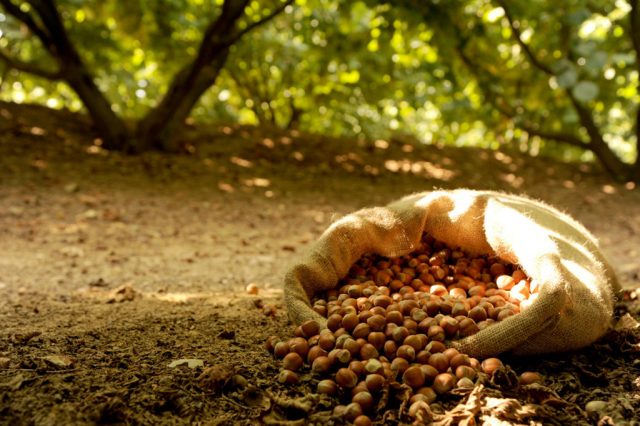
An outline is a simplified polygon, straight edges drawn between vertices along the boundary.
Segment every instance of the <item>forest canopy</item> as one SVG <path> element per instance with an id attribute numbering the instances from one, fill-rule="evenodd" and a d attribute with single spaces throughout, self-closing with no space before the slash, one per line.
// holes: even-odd
<path id="1" fill-rule="evenodd" d="M 332 135 L 373 138 L 403 138 L 425 143 L 496 148 L 511 146 L 534 155 L 543 154 L 569 160 L 598 160 L 609 174 L 620 180 L 640 180 L 639 139 L 640 8 L 637 0 L 571 0 L 567 2 L 510 0 L 362 0 L 215 0 L 0 0 L 0 100 L 38 103 L 54 108 L 86 109 L 107 148 L 134 151 L 150 149 L 174 150 L 172 134 L 187 119 L 274 126 Z"/>

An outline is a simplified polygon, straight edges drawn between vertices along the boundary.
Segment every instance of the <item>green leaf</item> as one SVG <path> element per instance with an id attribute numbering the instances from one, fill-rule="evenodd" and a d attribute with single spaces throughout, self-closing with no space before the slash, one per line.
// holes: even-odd
<path id="1" fill-rule="evenodd" d="M 599 93 L 599 89 L 598 85 L 592 82 L 588 81 L 580 81 L 573 87 L 572 92 L 574 97 L 578 100 L 585 103 L 591 101 L 597 97 Z"/>
<path id="2" fill-rule="evenodd" d="M 572 87 L 576 84 L 578 77 L 577 71 L 576 71 L 575 67 L 571 66 L 571 67 L 565 70 L 564 72 L 557 76 L 557 82 L 560 87 L 567 88 Z"/>

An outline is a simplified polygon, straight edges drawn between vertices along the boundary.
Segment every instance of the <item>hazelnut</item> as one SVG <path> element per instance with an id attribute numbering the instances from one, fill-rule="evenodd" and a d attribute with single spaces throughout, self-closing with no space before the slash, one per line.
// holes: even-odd
<path id="1" fill-rule="evenodd" d="M 364 323 L 360 323 L 353 329 L 352 334 L 354 338 L 367 338 L 370 332 L 370 328 L 368 324 Z"/>
<path id="2" fill-rule="evenodd" d="M 342 327 L 342 315 L 338 314 L 339 313 L 334 313 L 327 318 L 327 328 L 332 331 L 334 332 L 340 328 Z"/>
<path id="3" fill-rule="evenodd" d="M 458 331 L 459 327 L 459 323 L 456 319 L 449 316 L 446 316 L 440 321 L 439 326 L 443 329 L 447 336 L 452 337 L 456 335 Z"/>
<path id="4" fill-rule="evenodd" d="M 435 378 L 439 373 L 439 371 L 434 367 L 428 364 L 425 364 L 420 366 L 422 370 L 425 377 L 425 381 L 429 383 L 432 383 Z"/>
<path id="5" fill-rule="evenodd" d="M 318 346 L 323 349 L 323 350 L 328 351 L 332 350 L 335 346 L 336 340 L 335 336 L 331 333 L 321 333 L 318 339 Z"/>
<path id="6" fill-rule="evenodd" d="M 352 399 L 352 402 L 359 404 L 364 412 L 369 412 L 373 409 L 374 405 L 374 400 L 372 394 L 367 391 L 362 391 L 355 394 Z"/>
<path id="7" fill-rule="evenodd" d="M 351 397 L 355 396 L 357 393 L 362 392 L 368 392 L 368 389 L 366 388 L 366 384 L 364 381 L 360 381 L 355 387 L 351 389 Z"/>
<path id="8" fill-rule="evenodd" d="M 365 370 L 365 363 L 359 360 L 354 360 L 349 363 L 349 369 L 350 369 L 358 376 L 360 376 L 364 374 Z"/>
<path id="9" fill-rule="evenodd" d="M 415 358 L 415 362 L 422 364 L 427 364 L 428 360 L 431 355 L 431 353 L 425 350 L 421 350 L 416 354 Z"/>
<path id="10" fill-rule="evenodd" d="M 274 355 L 279 358 L 283 358 L 290 352 L 290 348 L 288 343 L 286 342 L 281 342 L 283 341 L 276 343 L 274 347 Z"/>
<path id="11" fill-rule="evenodd" d="M 419 388 L 423 386 L 425 382 L 425 378 L 424 374 L 422 370 L 419 366 L 414 366 L 407 368 L 404 372 L 402 376 L 402 381 L 406 384 L 415 389 Z"/>
<path id="12" fill-rule="evenodd" d="M 354 419 L 353 424 L 355 426 L 371 426 L 372 422 L 368 416 L 364 415 L 360 415 Z"/>
<path id="13" fill-rule="evenodd" d="M 344 417 L 347 421 L 352 422 L 358 417 L 362 415 L 363 415 L 363 410 L 359 403 L 352 402 L 346 406 Z"/>
<path id="14" fill-rule="evenodd" d="M 301 337 L 294 337 L 289 342 L 289 346 L 291 351 L 299 354 L 302 358 L 306 358 L 309 351 L 309 346 L 308 341 Z"/>
<path id="15" fill-rule="evenodd" d="M 388 357 L 395 357 L 395 355 L 397 351 L 398 346 L 395 342 L 391 340 L 387 340 L 384 344 L 383 349 L 384 354 Z"/>
<path id="16" fill-rule="evenodd" d="M 421 350 L 425 347 L 426 343 L 426 335 L 424 339 L 419 335 L 409 335 L 404 339 L 403 344 L 404 345 L 408 345 L 414 348 L 415 351 L 417 352 Z"/>
<path id="17" fill-rule="evenodd" d="M 499 289 L 509 290 L 510 289 L 514 286 L 515 282 L 516 282 L 512 276 L 506 275 L 501 275 L 497 277 L 496 278 L 496 283 Z"/>
<path id="18" fill-rule="evenodd" d="M 382 390 L 384 386 L 385 382 L 385 377 L 380 374 L 374 373 L 366 376 L 365 382 L 368 390 L 372 393 L 376 393 Z"/>
<path id="19" fill-rule="evenodd" d="M 434 353 L 429 357 L 428 364 L 433 367 L 437 369 L 441 374 L 447 371 L 449 367 L 449 362 L 446 356 L 442 353 Z"/>
<path id="20" fill-rule="evenodd" d="M 455 370 L 455 374 L 458 379 L 464 378 L 465 377 L 471 380 L 473 380 L 476 378 L 477 374 L 476 370 L 469 366 L 465 365 L 459 365 Z"/>
<path id="21" fill-rule="evenodd" d="M 317 321 L 313 320 L 309 320 L 304 322 L 300 325 L 302 331 L 303 337 L 307 338 L 307 339 L 320 333 L 320 326 Z"/>
<path id="22" fill-rule="evenodd" d="M 458 367 L 463 365 L 465 366 L 469 366 L 470 364 L 470 358 L 468 355 L 464 354 L 457 354 L 450 358 L 449 363 L 452 370 L 453 371 L 455 371 Z"/>
<path id="23" fill-rule="evenodd" d="M 396 353 L 397 357 L 405 359 L 410 362 L 414 360 L 416 355 L 415 350 L 412 346 L 406 345 L 401 345 L 398 349 Z"/>
<path id="24" fill-rule="evenodd" d="M 383 331 L 386 324 L 386 320 L 384 316 L 380 315 L 374 315 L 367 319 L 367 324 L 373 332 L 374 331 Z"/>
<path id="25" fill-rule="evenodd" d="M 451 359 L 455 356 L 459 354 L 459 352 L 457 349 L 453 348 L 448 348 L 442 352 L 446 356 L 447 360 L 451 361 Z"/>
<path id="26" fill-rule="evenodd" d="M 360 344 L 355 340 L 349 336 L 345 334 L 344 338 L 339 338 L 336 342 L 335 347 L 347 350 L 353 355 L 357 354 L 360 350 Z"/>
<path id="27" fill-rule="evenodd" d="M 319 346 L 314 346 L 309 349 L 309 351 L 307 355 L 307 363 L 311 365 L 312 365 L 315 360 L 316 359 L 321 356 L 327 356 L 328 352 L 323 349 Z"/>
<path id="28" fill-rule="evenodd" d="M 320 381 L 317 386 L 317 392 L 323 394 L 325 394 L 331 396 L 336 395 L 338 391 L 338 386 L 333 380 L 327 379 L 324 380 Z"/>
<path id="29" fill-rule="evenodd" d="M 391 336 L 396 343 L 402 343 L 406 337 L 410 334 L 408 329 L 404 326 L 400 326 L 392 330 L 392 336 Z"/>
<path id="30" fill-rule="evenodd" d="M 483 321 L 487 319 L 487 315 L 486 311 L 483 307 L 477 306 L 469 310 L 468 317 L 472 319 L 477 323 Z"/>
<path id="31" fill-rule="evenodd" d="M 429 328 L 427 332 L 427 335 L 430 341 L 441 341 L 441 342 L 445 340 L 445 332 L 443 328 L 437 325 L 429 327 Z"/>
<path id="32" fill-rule="evenodd" d="M 287 370 L 295 371 L 302 367 L 304 362 L 302 357 L 298 353 L 294 352 L 290 352 L 290 353 L 286 355 L 283 359 L 283 367 Z"/>
<path id="33" fill-rule="evenodd" d="M 434 353 L 438 353 L 443 352 L 446 350 L 446 346 L 442 342 L 438 341 L 430 341 L 425 348 L 425 350 L 426 350 L 433 354 Z"/>
<path id="34" fill-rule="evenodd" d="M 523 372 L 519 377 L 519 383 L 522 385 L 528 385 L 534 383 L 541 383 L 543 382 L 543 378 L 539 373 L 535 372 Z"/>
<path id="35" fill-rule="evenodd" d="M 460 336 L 465 337 L 471 336 L 479 331 L 479 327 L 478 326 L 473 319 L 469 318 L 464 318 L 466 319 L 461 320 L 459 324 L 459 332 Z"/>
<path id="36" fill-rule="evenodd" d="M 437 394 L 441 395 L 452 390 L 455 386 L 457 382 L 456 377 L 449 373 L 442 373 L 435 377 L 433 384 L 433 388 Z"/>
<path id="37" fill-rule="evenodd" d="M 379 354 L 377 350 L 373 345 L 369 343 L 365 343 L 361 348 L 360 351 L 360 355 L 361 359 L 366 360 L 373 358 L 378 358 Z"/>
<path id="38" fill-rule="evenodd" d="M 397 311 L 390 311 L 388 312 L 387 312 L 385 317 L 386 321 L 388 324 L 390 323 L 398 325 L 402 325 L 403 321 L 404 321 L 404 317 L 401 312 Z"/>
<path id="39" fill-rule="evenodd" d="M 374 358 L 367 360 L 365 365 L 364 368 L 367 374 L 381 374 L 384 370 L 382 363 L 378 360 Z"/>
<path id="40" fill-rule="evenodd" d="M 398 375 L 402 374 L 409 367 L 409 363 L 406 359 L 399 357 L 393 360 L 391 364 L 391 368 L 392 372 L 394 372 Z"/>
<path id="41" fill-rule="evenodd" d="M 316 373 L 321 374 L 329 372 L 332 366 L 331 359 L 327 356 L 318 356 L 313 362 L 311 367 L 312 371 Z"/>
<path id="42" fill-rule="evenodd" d="M 359 319 L 357 314 L 353 313 L 349 313 L 345 315 L 344 315 L 342 319 L 341 325 L 345 330 L 350 331 L 354 329 L 359 323 Z"/>
<path id="43" fill-rule="evenodd" d="M 503 366 L 503 363 L 497 358 L 488 358 L 481 362 L 481 367 L 484 373 L 491 375 L 499 368 Z"/>
<path id="44" fill-rule="evenodd" d="M 470 379 L 466 377 L 463 377 L 457 381 L 456 386 L 458 388 L 473 388 L 474 386 L 474 382 Z"/>
<path id="45" fill-rule="evenodd" d="M 288 385 L 297 384 L 299 380 L 298 375 L 294 372 L 290 370 L 284 369 L 286 370 L 281 370 L 278 376 L 278 380 L 280 383 Z"/>
<path id="46" fill-rule="evenodd" d="M 335 378 L 336 383 L 342 387 L 349 389 L 355 387 L 358 381 L 358 377 L 353 371 L 348 368 L 340 368 L 337 372 Z"/>
<path id="47" fill-rule="evenodd" d="M 437 394 L 435 392 L 432 387 L 422 387 L 415 392 L 415 395 L 419 395 L 423 396 L 425 401 L 429 404 L 434 402 L 437 398 Z"/>

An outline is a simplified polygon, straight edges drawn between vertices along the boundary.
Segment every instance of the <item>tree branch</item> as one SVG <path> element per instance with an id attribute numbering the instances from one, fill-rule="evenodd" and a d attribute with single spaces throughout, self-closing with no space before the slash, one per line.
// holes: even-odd
<path id="1" fill-rule="evenodd" d="M 516 125 L 519 127 L 530 135 L 539 137 L 544 139 L 553 140 L 555 141 L 589 150 L 590 148 L 589 144 L 584 142 L 579 138 L 574 135 L 568 133 L 556 132 L 550 132 L 535 128 L 529 125 L 523 124 L 525 125 Z"/>
<path id="2" fill-rule="evenodd" d="M 10 0 L 0 0 L 0 4 L 5 8 L 6 12 L 25 24 L 38 38 L 46 49 L 51 52 L 53 41 L 49 33 L 36 22 L 31 15 L 23 11 Z"/>
<path id="3" fill-rule="evenodd" d="M 46 79 L 53 80 L 58 80 L 62 79 L 62 75 L 61 71 L 51 71 L 43 69 L 34 64 L 25 62 L 14 58 L 10 57 L 8 53 L 2 49 L 0 49 L 0 60 L 4 61 L 9 67 L 14 69 L 41 77 Z"/>
<path id="4" fill-rule="evenodd" d="M 640 11 L 639 0 L 629 0 L 631 7 L 629 21 L 630 19 L 630 34 L 636 57 L 636 65 L 640 73 Z M 640 178 L 640 106 L 636 106 L 635 130 L 636 136 L 636 157 L 634 165 L 635 172 Z M 637 84 L 637 92 L 640 93 L 640 83 Z"/>
<path id="5" fill-rule="evenodd" d="M 491 80 L 496 78 L 491 73 L 472 61 L 464 51 L 463 45 L 459 45 L 456 49 L 463 62 L 470 72 L 478 78 L 480 83 L 480 87 L 485 99 L 499 112 L 504 116 L 513 122 L 515 126 L 531 135 L 550 140 L 578 147 L 589 150 L 590 146 L 589 143 L 570 133 L 546 131 L 526 122 L 522 124 L 515 121 L 518 114 L 514 111 L 513 107 L 500 96 L 490 89 L 490 85 L 482 82 L 482 77 L 478 74 L 478 70 L 484 73 L 490 75 Z"/>
<path id="6" fill-rule="evenodd" d="M 540 61 L 534 54 L 528 45 L 523 41 L 521 33 L 518 23 L 515 22 L 511 13 L 504 0 L 497 0 L 497 3 L 501 6 L 504 11 L 512 32 L 514 34 L 516 41 L 520 46 L 533 65 L 545 73 L 551 76 L 555 74 L 551 68 L 545 64 Z"/>
<path id="7" fill-rule="evenodd" d="M 230 46 L 237 42 L 241 38 L 247 33 L 251 31 L 257 27 L 271 20 L 284 11 L 286 7 L 294 3 L 295 0 L 286 0 L 282 5 L 277 8 L 271 13 L 258 21 L 252 23 L 240 31 L 226 39 L 222 42 L 224 46 Z"/>

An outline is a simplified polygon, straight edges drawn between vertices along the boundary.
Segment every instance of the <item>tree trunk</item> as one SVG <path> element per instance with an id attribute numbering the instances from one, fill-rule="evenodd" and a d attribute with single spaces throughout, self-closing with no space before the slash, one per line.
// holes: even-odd
<path id="1" fill-rule="evenodd" d="M 615 179 L 621 181 L 629 178 L 631 171 L 630 165 L 619 159 L 610 148 L 604 139 L 592 117 L 591 113 L 577 101 L 574 97 L 569 94 L 572 103 L 578 114 L 581 123 L 585 128 L 589 136 L 589 142 L 588 147 L 597 157 L 607 172 Z"/>
<path id="2" fill-rule="evenodd" d="M 211 63 L 204 65 L 199 72 L 194 72 L 192 64 L 184 68 L 176 75 L 169 90 L 159 105 L 150 111 L 137 125 L 135 136 L 135 149 L 140 152 L 150 148 L 176 152 L 178 148 L 172 138 L 176 130 L 183 126 L 184 122 L 199 99 L 215 82 L 229 54 L 228 48 L 223 48 Z"/>
<path id="3" fill-rule="evenodd" d="M 83 62 L 79 54 L 70 40 L 62 22 L 62 19 L 52 0 L 33 0 L 32 4 L 46 28 L 46 32 L 42 30 L 37 31 L 44 45 L 59 63 L 62 77 L 77 94 L 87 109 L 98 132 L 103 139 L 103 146 L 108 149 L 123 150 L 128 150 L 131 138 L 128 130 L 123 120 L 118 117 L 112 109 L 110 103 L 94 82 L 91 74 Z"/>
<path id="4" fill-rule="evenodd" d="M 77 94 L 87 109 L 97 130 L 103 141 L 103 148 L 124 151 L 131 151 L 131 135 L 123 120 L 115 114 L 108 101 L 103 95 L 84 66 L 80 63 L 79 66 L 74 66 L 70 67 L 65 65 L 67 75 L 66 80 Z"/>
<path id="5" fill-rule="evenodd" d="M 172 138 L 173 134 L 183 123 L 198 100 L 206 90 L 214 84 L 229 55 L 229 47 L 233 44 L 226 41 L 232 33 L 238 20 L 243 14 L 249 0 L 224 0 L 220 16 L 207 28 L 194 61 L 180 70 L 172 82 L 166 94 L 160 104 L 139 121 L 136 129 L 135 140 L 136 149 L 141 151 L 152 148 L 168 151 L 174 151 L 178 148 Z"/>

